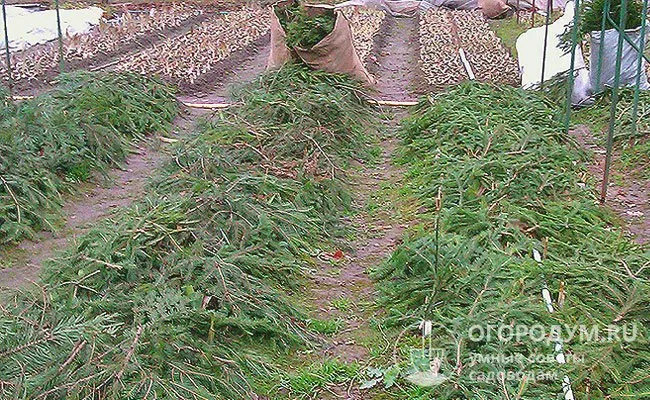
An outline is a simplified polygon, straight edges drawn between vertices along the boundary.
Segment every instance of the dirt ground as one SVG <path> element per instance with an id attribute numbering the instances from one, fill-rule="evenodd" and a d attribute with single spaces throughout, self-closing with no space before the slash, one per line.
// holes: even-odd
<path id="1" fill-rule="evenodd" d="M 650 243 L 650 180 L 630 178 L 635 175 L 635 171 L 622 171 L 614 161 L 611 167 L 610 181 L 605 201 L 605 205 L 613 210 L 622 221 L 626 229 L 634 238 L 636 242 L 643 245 Z M 587 126 L 581 125 L 570 132 L 582 146 L 594 154 L 592 161 L 587 167 L 592 177 L 594 177 L 601 187 L 605 168 L 606 150 L 597 144 L 597 140 Z M 611 159 L 616 160 L 620 158 L 620 151 L 615 151 Z"/>
<path id="2" fill-rule="evenodd" d="M 20 255 L 16 261 L 16 268 L 4 270 L 0 282 L 0 286 L 11 287 L 19 287 L 36 280 L 43 263 L 85 231 L 88 225 L 107 216 L 115 209 L 127 206 L 140 197 L 143 193 L 145 184 L 151 170 L 157 167 L 162 159 L 161 151 L 155 149 L 152 144 L 145 144 L 136 151 L 127 161 L 124 169 L 112 171 L 107 181 L 98 178 L 96 182 L 87 186 L 83 191 L 65 203 L 63 210 L 64 225 L 58 233 L 41 232 L 32 240 L 23 241 L 18 247 Z"/>
<path id="3" fill-rule="evenodd" d="M 173 3 L 178 1 L 176 0 L 163 1 L 159 0 L 155 1 L 147 0 L 102 0 L 98 1 L 77 1 L 61 2 L 63 8 L 72 6 L 76 7 L 96 5 L 97 6 L 130 6 L 142 8 L 157 5 L 164 3 Z M 263 0 L 194 0 L 185 2 L 188 3 L 212 6 L 219 9 L 226 10 L 236 9 L 244 5 L 251 4 L 267 4 L 270 2 Z M 54 6 L 54 1 L 14 0 L 7 0 L 7 5 L 29 4 L 30 5 L 37 4 L 49 9 Z"/>
<path id="4" fill-rule="evenodd" d="M 56 233 L 46 232 L 39 232 L 34 239 L 21 242 L 16 248 L 0 248 L 1 259 L 9 259 L 12 266 L 1 269 L 0 280 L 0 287 L 13 288 L 22 287 L 36 280 L 44 262 L 51 258 L 82 234 L 94 223 L 109 216 L 113 211 L 127 206 L 141 198 L 152 171 L 161 165 L 168 157 L 166 144 L 158 138 L 152 138 L 137 147 L 124 164 L 124 168 L 112 170 L 107 178 L 99 177 L 84 185 L 83 189 L 75 194 L 73 198 L 66 199 L 62 212 L 64 224 Z M 184 109 L 181 115 L 175 120 L 171 137 L 190 133 L 198 118 L 208 113 L 204 110 Z"/>
<path id="5" fill-rule="evenodd" d="M 69 72 L 80 70 L 99 71 L 110 71 L 123 62 L 142 52 L 155 47 L 164 41 L 180 37 L 187 34 L 204 22 L 223 12 L 237 9 L 246 4 L 260 4 L 260 2 L 240 1 L 206 2 L 190 2 L 197 5 L 196 14 L 191 16 L 176 26 L 172 26 L 142 34 L 133 40 L 125 41 L 111 51 L 98 53 L 88 58 L 76 58 L 66 59 L 64 71 Z M 234 81 L 226 79 L 233 69 L 239 69 L 243 65 L 266 63 L 267 52 L 263 59 L 250 60 L 265 49 L 270 39 L 268 33 L 255 41 L 252 46 L 232 53 L 228 58 L 216 64 L 194 84 L 182 84 L 179 90 L 184 94 L 205 94 L 212 93 L 214 88 L 221 88 L 224 93 L 228 82 Z M 15 80 L 11 88 L 15 96 L 33 96 L 52 87 L 60 71 L 58 63 L 55 62 L 36 77 Z M 34 46 L 28 50 L 12 55 L 13 58 L 18 57 L 23 60 L 30 54 L 36 55 L 36 59 L 58 49 L 56 41 Z M 161 7 L 162 2 L 126 2 L 120 3 L 119 14 L 125 10 L 133 11 L 145 7 Z M 5 73 L 4 63 L 0 68 Z M 7 81 L 3 75 L 2 80 Z M 96 31 L 90 35 L 99 33 Z"/>
<path id="6" fill-rule="evenodd" d="M 234 53 L 227 59 L 218 65 L 209 73 L 202 76 L 196 83 L 182 87 L 179 99 L 184 102 L 209 103 L 222 103 L 228 101 L 229 91 L 239 85 L 252 81 L 258 76 L 264 73 L 270 52 L 270 33 L 263 36 L 248 48 Z"/>
<path id="7" fill-rule="evenodd" d="M 417 96 L 426 92 L 421 75 L 419 61 L 418 18 L 398 19 L 387 17 L 379 34 L 375 48 L 376 62 L 369 67 L 371 73 L 377 77 L 377 89 L 379 96 L 382 100 L 405 101 L 417 99 Z"/>
<path id="8" fill-rule="evenodd" d="M 137 148 L 132 156 L 127 159 L 124 169 L 111 171 L 107 181 L 99 177 L 92 183 L 88 183 L 82 191 L 66 201 L 63 210 L 63 225 L 57 233 L 41 232 L 32 240 L 23 241 L 17 248 L 0 249 L 3 253 L 1 259 L 9 260 L 10 266 L 4 265 L 0 275 L 0 287 L 14 288 L 23 286 L 36 279 L 44 262 L 49 259 L 87 229 L 92 223 L 108 216 L 115 209 L 129 205 L 141 196 L 152 171 L 166 159 L 165 145 L 155 138 Z M 254 45 L 244 51 L 238 52 L 204 78 L 201 85 L 186 88 L 187 95 L 180 95 L 179 100 L 183 102 L 206 103 L 230 102 L 228 95 L 229 88 L 252 80 L 264 72 L 269 52 L 269 39 L 268 34 Z M 174 124 L 172 137 L 189 133 L 200 116 L 210 114 L 207 110 L 185 108 Z"/>
<path id="9" fill-rule="evenodd" d="M 396 132 L 400 120 L 409 114 L 406 108 L 385 109 L 390 118 L 383 128 L 385 134 L 380 143 L 382 154 L 377 165 L 359 165 L 359 172 L 354 181 L 354 207 L 360 212 L 347 223 L 358 236 L 350 245 L 351 249 L 341 262 L 335 263 L 324 262 L 312 278 L 312 292 L 310 299 L 316 306 L 315 318 L 343 321 L 343 327 L 333 337 L 329 338 L 319 355 L 320 359 L 334 358 L 346 363 L 357 362 L 365 366 L 370 361 L 367 341 L 377 333 L 369 324 L 383 311 L 375 309 L 374 302 L 377 294 L 368 274 L 369 270 L 377 266 L 390 255 L 399 243 L 405 224 L 399 220 L 398 213 L 388 204 L 382 204 L 376 208 L 369 205 L 386 199 L 378 198 L 377 194 L 398 184 L 403 172 L 394 165 L 392 159 L 397 143 Z M 383 37 L 377 48 L 378 52 L 377 63 L 372 72 L 377 78 L 377 97 L 383 100 L 403 101 L 415 99 L 418 88 L 415 83 L 420 81 L 417 52 L 415 48 L 417 41 L 417 19 L 406 19 L 394 20 L 389 18 L 384 22 Z M 367 394 L 349 384 L 328 387 L 327 391 L 319 394 L 320 398 L 361 399 L 367 398 Z"/>

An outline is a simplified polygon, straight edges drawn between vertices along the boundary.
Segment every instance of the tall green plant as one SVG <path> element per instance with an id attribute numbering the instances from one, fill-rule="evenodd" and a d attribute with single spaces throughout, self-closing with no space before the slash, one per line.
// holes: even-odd
<path id="1" fill-rule="evenodd" d="M 579 30 L 580 35 L 583 36 L 594 31 L 600 31 L 602 27 L 603 19 L 605 20 L 605 29 L 613 29 L 614 25 L 611 23 L 610 19 L 618 24 L 620 20 L 621 9 L 623 0 L 595 0 L 582 3 L 581 15 L 582 14 Z M 626 29 L 635 29 L 641 26 L 642 20 L 643 2 L 639 0 L 624 0 L 627 1 Z M 609 2 L 609 14 L 605 14 L 605 6 Z"/>
<path id="2" fill-rule="evenodd" d="M 328 10 L 321 14 L 309 15 L 302 2 L 295 1 L 286 6 L 275 6 L 275 12 L 286 34 L 286 44 L 290 47 L 297 47 L 309 49 L 317 44 L 333 31 L 336 20 L 335 16 Z"/>

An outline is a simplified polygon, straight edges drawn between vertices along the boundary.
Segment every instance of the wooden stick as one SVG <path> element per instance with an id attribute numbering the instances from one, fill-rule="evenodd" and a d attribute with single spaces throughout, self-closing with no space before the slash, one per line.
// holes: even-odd
<path id="1" fill-rule="evenodd" d="M 472 68 L 469 62 L 466 57 L 465 52 L 462 48 L 458 48 L 460 49 L 458 51 L 462 62 L 468 75 L 470 80 L 475 80 L 475 76 Z"/>
<path id="2" fill-rule="evenodd" d="M 190 103 L 182 102 L 183 105 L 187 107 L 193 108 L 204 109 L 223 109 L 231 107 L 234 104 L 226 103 Z"/>
<path id="3" fill-rule="evenodd" d="M 93 67 L 89 69 L 91 72 L 95 72 L 108 68 L 117 64 L 121 62 L 123 60 L 119 59 L 99 66 Z"/>
<path id="4" fill-rule="evenodd" d="M 414 106 L 418 104 L 420 102 L 416 101 L 400 101 L 380 100 L 370 100 L 369 102 L 373 104 L 387 106 L 394 106 L 398 107 L 403 106 Z"/>
<path id="5" fill-rule="evenodd" d="M 553 338 L 555 343 L 554 348 L 556 355 L 556 361 L 560 364 L 566 364 L 566 357 L 561 338 L 557 336 Z M 565 400 L 575 400 L 575 398 L 572 390 L 571 381 L 568 375 L 564 375 L 562 383 L 562 387 Z M 551 314 L 555 312 L 553 305 L 552 298 L 546 282 L 545 281 L 542 290 L 542 297 L 546 306 L 547 310 Z M 542 255 L 535 249 L 533 249 L 533 257 L 536 262 L 541 265 L 542 263 Z"/>
<path id="6" fill-rule="evenodd" d="M 178 139 L 169 138 L 161 136 L 162 137 L 159 137 L 160 140 L 165 143 L 174 143 L 178 142 Z"/>
<path id="7" fill-rule="evenodd" d="M 235 104 L 229 103 L 202 103 L 180 102 L 185 106 L 190 108 L 205 109 L 225 109 L 233 106 Z M 387 106 L 399 107 L 408 106 L 414 106 L 418 104 L 418 101 L 402 101 L 380 100 L 372 100 L 372 98 L 369 102 L 376 105 Z M 14 96 L 12 97 L 14 101 L 30 100 L 34 98 L 34 96 L 29 95 L 27 96 Z"/>
<path id="8" fill-rule="evenodd" d="M 182 102 L 182 104 L 186 106 L 191 108 L 208 109 L 223 109 L 228 108 L 234 105 L 230 103 L 198 103 Z M 414 106 L 418 104 L 418 101 L 402 101 L 380 100 L 372 100 L 372 98 L 369 102 L 376 105 L 389 106 Z"/>

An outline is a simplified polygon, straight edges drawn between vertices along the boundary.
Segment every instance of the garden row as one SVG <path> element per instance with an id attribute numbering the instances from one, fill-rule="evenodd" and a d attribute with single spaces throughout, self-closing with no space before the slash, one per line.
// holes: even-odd
<path id="1" fill-rule="evenodd" d="M 239 106 L 200 124 L 197 132 L 180 141 L 173 151 L 173 157 L 155 176 L 144 199 L 95 226 L 58 257 L 48 263 L 40 283 L 43 292 L 19 294 L 4 304 L 0 319 L 1 388 L 3 397 L 56 398 L 157 398 L 174 399 L 253 398 L 253 383 L 267 379 L 273 368 L 265 354 L 272 356 L 295 345 L 306 346 L 315 339 L 310 323 L 287 294 L 300 292 L 300 276 L 318 250 L 328 244 L 350 199 L 344 170 L 349 159 L 367 157 L 374 131 L 368 129 L 374 118 L 358 84 L 345 78 L 290 67 L 249 84 L 236 94 Z"/>
<path id="2" fill-rule="evenodd" d="M 94 33 L 67 38 L 63 43 L 64 57 L 70 69 L 89 67 L 102 67 L 102 63 L 119 71 L 129 71 L 149 75 L 158 75 L 167 82 L 181 86 L 192 85 L 237 51 L 245 51 L 270 32 L 270 17 L 268 8 L 244 7 L 225 13 L 217 13 L 200 9 L 195 5 L 173 4 L 167 7 L 154 9 L 149 13 L 132 14 L 126 11 L 119 19 L 119 24 L 102 23 Z M 47 83 L 55 77 L 58 70 L 58 45 L 48 44 L 12 55 L 12 77 L 19 87 Z M 345 13 L 348 17 L 354 32 L 354 44 L 363 62 L 367 62 L 372 52 L 375 37 L 378 33 L 385 15 L 381 11 L 347 9 Z M 199 23 L 185 34 L 173 35 L 177 30 Z M 0 68 L 4 81 L 8 79 L 6 68 L 3 64 Z"/>
<path id="3" fill-rule="evenodd" d="M 460 49 L 462 49 L 465 57 L 476 79 L 481 82 L 515 85 L 519 84 L 519 74 L 517 62 L 510 54 L 501 41 L 490 28 L 486 19 L 480 11 L 468 11 L 436 9 L 430 9 L 420 16 L 420 50 L 421 66 L 425 79 L 433 88 L 438 90 L 468 80 L 470 76 L 463 62 Z"/>
<path id="4" fill-rule="evenodd" d="M 159 81 L 131 74 L 97 76 L 87 73 L 60 76 L 59 86 L 47 94 L 16 104 L 11 103 L 4 91 L 0 100 L 0 244 L 23 239 L 42 229 L 55 230 L 59 224 L 63 196 L 76 188 L 79 183 L 122 163 L 133 149 L 133 143 L 154 132 L 162 130 L 169 126 L 177 111 L 174 93 Z"/>
<path id="5" fill-rule="evenodd" d="M 134 56 L 125 56 L 116 69 L 124 71 L 131 71 L 149 75 L 155 74 L 164 78 L 167 82 L 179 85 L 192 84 L 203 75 L 208 73 L 214 68 L 216 64 L 228 58 L 233 52 L 245 49 L 270 31 L 270 17 L 268 9 L 254 8 L 244 8 L 222 15 L 215 15 L 186 34 L 179 37 L 170 38 Z"/>
<path id="6" fill-rule="evenodd" d="M 650 302 L 650 252 L 628 239 L 608 212 L 598 204 L 592 181 L 584 167 L 588 157 L 563 131 L 561 112 L 535 94 L 508 87 L 499 88 L 486 84 L 462 84 L 421 104 L 418 110 L 403 125 L 399 160 L 407 170 L 403 195 L 418 213 L 420 223 L 410 231 L 403 243 L 375 274 L 383 294 L 382 302 L 389 310 L 388 323 L 415 332 L 422 321 L 432 321 L 432 348 L 443 349 L 447 357 L 438 358 L 439 372 L 449 380 L 434 389 L 407 389 L 409 398 L 455 399 L 460 398 L 556 398 L 563 391 L 563 376 L 569 376 L 576 398 L 642 398 L 647 391 L 648 349 Z M 556 364 L 555 339 L 562 339 L 567 364 Z M 544 287 L 549 287 L 554 313 L 549 313 L 541 294 Z M 592 335 L 569 337 L 567 329 L 580 329 L 583 325 Z M 540 327 L 535 334 L 518 336 L 510 334 Z M 543 255 L 540 263 L 533 259 L 534 249 Z M 403 376 L 418 372 L 401 367 Z M 476 334 L 486 332 L 492 327 L 491 336 Z"/>
<path id="7" fill-rule="evenodd" d="M 202 18 L 203 11 L 195 5 L 183 4 L 172 4 L 167 6 L 153 9 L 149 12 L 145 13 L 132 14 L 126 10 L 119 18 L 117 23 L 103 21 L 93 33 L 65 38 L 63 45 L 64 57 L 67 63 L 80 64 L 95 62 L 106 62 L 113 56 L 136 49 L 143 45 L 138 42 L 149 37 L 154 37 L 149 41 L 155 41 L 158 36 L 169 31 L 173 31 Z M 55 43 L 37 46 L 33 49 L 15 53 L 11 57 L 13 81 L 23 84 L 28 84 L 32 82 L 44 82 L 56 75 L 58 70 L 59 48 Z M 0 66 L 0 72 L 4 83 L 8 78 L 5 63 Z"/>
<path id="8" fill-rule="evenodd" d="M 357 9 L 348 7 L 342 11 L 350 23 L 353 35 L 353 43 L 361 61 L 367 68 L 372 59 L 376 38 L 380 33 L 381 29 L 386 17 L 385 12 L 367 8 Z"/>

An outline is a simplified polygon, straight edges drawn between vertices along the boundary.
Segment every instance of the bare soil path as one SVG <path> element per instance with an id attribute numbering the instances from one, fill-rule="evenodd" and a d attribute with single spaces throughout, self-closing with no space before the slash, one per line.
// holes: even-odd
<path id="1" fill-rule="evenodd" d="M 354 182 L 354 208 L 359 212 L 347 222 L 357 238 L 350 243 L 351 250 L 341 261 L 322 262 L 314 275 L 310 300 L 318 307 L 313 316 L 322 319 L 339 321 L 342 325 L 338 332 L 328 339 L 324 348 L 317 356 L 321 359 L 336 359 L 345 363 L 359 363 L 366 366 L 371 362 L 369 348 L 379 345 L 382 337 L 370 323 L 383 312 L 375 307 L 377 292 L 368 274 L 369 269 L 376 267 L 391 254 L 398 244 L 405 226 L 401 224 L 390 190 L 398 185 L 402 173 L 393 163 L 393 154 L 397 144 L 396 132 L 399 122 L 408 112 L 404 109 L 385 110 L 391 117 L 382 128 L 381 146 L 382 154 L 378 163 L 361 165 Z M 377 67 L 373 72 L 378 80 L 377 89 L 382 100 L 412 100 L 419 69 L 417 62 L 417 19 L 389 20 L 385 34 L 380 37 Z M 360 391 L 352 382 L 329 387 L 326 392 L 319 394 L 319 398 L 360 399 L 368 398 L 367 393 Z"/>
<path id="2" fill-rule="evenodd" d="M 617 171 L 617 166 L 614 162 L 611 168 L 610 183 L 605 204 L 619 216 L 624 224 L 625 229 L 633 236 L 636 242 L 643 245 L 650 243 L 650 181 L 646 179 L 638 179 L 634 178 L 636 171 Z M 582 125 L 570 132 L 575 137 L 579 144 L 594 154 L 592 162 L 587 167 L 592 177 L 601 185 L 605 166 L 605 149 L 599 146 L 593 134 L 587 126 Z M 618 159 L 620 152 L 614 151 L 613 160 Z"/>
<path id="3" fill-rule="evenodd" d="M 144 194 L 146 185 L 152 173 L 165 159 L 166 153 L 160 141 L 154 137 L 137 147 L 134 152 L 126 161 L 123 168 L 110 171 L 107 179 L 99 177 L 88 183 L 78 192 L 66 199 L 62 212 L 63 226 L 56 232 L 39 232 L 33 240 L 24 240 L 16 246 L 0 247 L 0 288 L 16 288 L 23 287 L 36 280 L 45 261 L 53 257 L 58 252 L 74 241 L 76 237 L 83 233 L 94 223 L 108 216 L 116 209 L 128 206 Z M 199 110 L 188 110 L 175 121 L 173 131 L 177 135 L 192 129 L 195 119 L 207 112 Z"/>
<path id="4" fill-rule="evenodd" d="M 395 19 L 388 16 L 384 22 L 384 26 L 379 36 L 377 63 L 371 71 L 377 76 L 377 86 L 381 100 L 402 101 L 413 100 L 420 91 L 421 84 L 419 60 L 419 25 L 417 17 Z"/>
<path id="5" fill-rule="evenodd" d="M 119 207 L 127 206 L 142 195 L 147 178 L 163 157 L 161 153 L 155 150 L 151 146 L 143 145 L 126 161 L 124 169 L 111 171 L 108 182 L 100 180 L 86 186 L 82 192 L 76 195 L 74 200 L 68 202 L 63 206 L 64 225 L 57 233 L 39 232 L 33 240 L 25 240 L 19 244 L 15 264 L 15 268 L 1 270 L 0 286 L 11 287 L 20 287 L 36 279 L 44 261 L 52 257 L 56 251 L 62 249 L 78 235 L 84 232 L 89 224 L 106 216 Z"/>
<path id="6" fill-rule="evenodd" d="M 137 148 L 126 162 L 124 169 L 110 171 L 108 180 L 98 178 L 66 201 L 62 211 L 64 224 L 57 233 L 39 232 L 33 240 L 22 241 L 17 247 L 10 246 L 0 249 L 0 287 L 14 288 L 23 287 L 37 278 L 44 261 L 51 258 L 79 235 L 84 233 L 92 224 L 110 215 L 115 209 L 128 206 L 143 194 L 147 182 L 152 172 L 166 157 L 165 151 L 155 138 Z M 233 54 L 191 88 L 186 88 L 183 96 L 178 99 L 184 102 L 211 103 L 228 102 L 228 89 L 235 85 L 248 82 L 264 72 L 270 50 L 269 35 L 265 35 L 248 48 Z M 210 112 L 206 110 L 189 109 L 174 122 L 174 133 L 179 135 L 190 131 L 199 117 Z M 175 33 L 183 34 L 186 28 Z"/>

